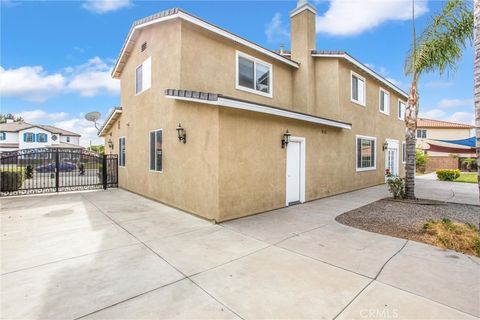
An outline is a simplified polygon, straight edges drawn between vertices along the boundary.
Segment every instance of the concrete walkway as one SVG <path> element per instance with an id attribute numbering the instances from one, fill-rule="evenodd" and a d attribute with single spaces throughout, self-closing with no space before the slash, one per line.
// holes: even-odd
<path id="1" fill-rule="evenodd" d="M 101 319 L 333 319 L 372 318 L 427 319 L 473 319 L 480 316 L 480 259 L 418 243 L 371 233 L 338 224 L 333 218 L 339 214 L 387 196 L 383 185 L 216 225 L 125 191 L 112 189 L 105 191 L 1 199 L 1 319 L 71 319 L 78 318 Z M 429 180 L 429 184 L 418 183 L 418 194 L 478 203 L 475 186 L 464 188 Z"/>

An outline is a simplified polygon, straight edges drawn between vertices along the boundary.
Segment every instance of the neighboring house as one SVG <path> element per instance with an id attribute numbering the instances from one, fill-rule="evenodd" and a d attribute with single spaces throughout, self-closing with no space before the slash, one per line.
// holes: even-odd
<path id="1" fill-rule="evenodd" d="M 434 171 L 438 169 L 459 169 L 459 158 L 463 158 L 476 157 L 475 139 L 474 126 L 461 123 L 457 123 L 431 119 L 419 118 L 417 121 L 417 148 L 422 150 L 430 156 L 426 167 L 427 171 Z"/>
<path id="2" fill-rule="evenodd" d="M 63 129 L 48 125 L 38 125 L 32 124 L 22 121 L 14 121 L 7 118 L 7 122 L 0 124 L 0 152 L 14 151 L 19 149 L 52 147 L 53 148 L 82 148 L 79 144 L 80 135 Z"/>
<path id="3" fill-rule="evenodd" d="M 404 116 L 407 93 L 342 51 L 316 51 L 315 7 L 300 0 L 298 6 L 291 13 L 291 51 L 278 53 L 262 47 L 179 9 L 168 10 L 134 22 L 111 74 L 121 81 L 121 107 L 114 110 L 100 130 L 99 135 L 105 138 L 105 151 L 119 154 L 119 183 L 121 187 L 215 221 L 223 221 L 340 193 L 384 183 L 385 169 L 404 176 Z"/>

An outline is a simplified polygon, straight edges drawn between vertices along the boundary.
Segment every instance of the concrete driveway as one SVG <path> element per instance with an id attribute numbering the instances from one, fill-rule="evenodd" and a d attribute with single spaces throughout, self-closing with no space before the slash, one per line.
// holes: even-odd
<path id="1" fill-rule="evenodd" d="M 384 186 L 379 186 L 216 225 L 147 199 L 119 189 L 103 191 L 1 199 L 1 319 L 240 319 L 348 319 L 357 318 L 444 319 L 473 319 L 480 316 L 480 259 L 418 243 L 375 234 L 338 224 L 333 218 L 339 214 L 387 196 Z M 451 185 L 429 181 L 434 185 L 418 183 L 419 192 L 439 198 L 452 196 Z M 455 192 L 455 198 L 477 202 L 475 184 Z"/>

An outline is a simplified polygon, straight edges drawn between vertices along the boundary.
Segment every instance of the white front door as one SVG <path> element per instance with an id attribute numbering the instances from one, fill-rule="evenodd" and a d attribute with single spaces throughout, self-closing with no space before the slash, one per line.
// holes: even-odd
<path id="1" fill-rule="evenodd" d="M 388 144 L 387 150 L 385 152 L 385 167 L 386 171 L 388 169 L 391 174 L 398 175 L 399 173 L 399 146 L 398 141 L 394 140 L 387 140 Z"/>
<path id="2" fill-rule="evenodd" d="M 286 197 L 286 201 L 287 205 L 295 204 L 301 202 L 305 202 L 304 189 L 304 140 L 300 138 L 294 138 L 292 137 L 289 144 L 287 146 L 287 160 Z"/>

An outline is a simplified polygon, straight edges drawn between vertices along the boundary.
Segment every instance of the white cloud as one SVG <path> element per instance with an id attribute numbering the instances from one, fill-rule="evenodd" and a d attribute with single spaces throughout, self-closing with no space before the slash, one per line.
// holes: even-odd
<path id="1" fill-rule="evenodd" d="M 447 114 L 444 110 L 438 109 L 432 109 L 425 112 L 420 112 L 419 117 L 423 118 L 456 122 L 470 124 L 474 124 L 475 118 L 473 111 L 471 112 L 455 112 L 451 114 Z"/>
<path id="2" fill-rule="evenodd" d="M 41 66 L 26 66 L 15 69 L 5 69 L 0 66 L 0 92 L 2 96 L 12 96 L 21 97 L 31 101 L 42 102 L 46 100 L 51 96 L 61 91 L 65 87 L 66 79 L 61 73 L 47 74 Z"/>
<path id="3" fill-rule="evenodd" d="M 425 83 L 425 87 L 430 88 L 444 88 L 453 86 L 453 82 L 445 81 L 431 81 Z"/>
<path id="4" fill-rule="evenodd" d="M 83 3 L 82 7 L 94 13 L 99 14 L 103 14 L 109 12 L 114 11 L 132 6 L 132 0 L 87 0 Z"/>
<path id="5" fill-rule="evenodd" d="M 277 42 L 285 40 L 288 40 L 290 34 L 288 30 L 283 24 L 281 19 L 281 15 L 278 11 L 272 18 L 270 22 L 265 26 L 265 33 L 267 37 L 267 41 L 271 43 Z"/>
<path id="6" fill-rule="evenodd" d="M 81 135 L 80 144 L 85 147 L 89 146 L 90 144 L 94 145 L 103 144 L 103 138 L 97 137 L 97 129 L 95 128 L 93 123 L 88 121 L 81 117 L 77 117 L 66 120 L 58 121 L 53 123 L 54 126 L 67 130 L 72 131 Z"/>
<path id="7" fill-rule="evenodd" d="M 65 119 L 69 113 L 63 112 L 49 113 L 44 110 L 39 109 L 35 109 L 37 110 L 23 111 L 15 114 L 15 116 L 19 116 L 23 118 L 26 122 L 32 122 L 34 123 L 40 121 L 48 120 L 53 121 L 57 121 Z"/>
<path id="8" fill-rule="evenodd" d="M 448 108 L 467 107 L 471 107 L 475 104 L 474 103 L 473 99 L 443 99 L 438 103 L 438 108 Z"/>
<path id="9" fill-rule="evenodd" d="M 317 16 L 317 32 L 328 33 L 326 34 L 341 36 L 350 36 L 357 35 L 376 27 L 387 21 L 393 20 L 401 21 L 410 20 L 412 16 L 411 0 L 352 0 L 348 1 L 344 0 L 330 0 L 330 5 L 328 10 L 321 16 Z M 419 0 L 415 2 L 415 13 L 417 18 L 428 11 L 427 0 Z"/>
<path id="10" fill-rule="evenodd" d="M 50 74 L 45 71 L 42 66 L 25 66 L 14 69 L 5 69 L 0 66 L 0 96 L 12 96 L 21 98 L 35 102 L 43 102 L 56 95 L 73 92 L 76 92 L 83 96 L 89 97 L 104 93 L 113 94 L 118 94 L 119 90 L 119 81 L 111 78 L 110 73 L 113 64 L 109 61 L 107 62 L 98 57 L 94 57 L 83 64 L 78 66 L 68 67 L 61 72 Z"/>
<path id="11" fill-rule="evenodd" d="M 110 73 L 111 67 L 101 59 L 98 57 L 94 57 L 84 64 L 76 67 L 67 69 L 68 74 L 72 74 L 73 75 L 68 84 L 67 88 L 73 91 L 79 92 L 83 96 L 91 97 L 101 93 L 117 94 L 119 91 L 119 81 L 111 79 Z"/>

